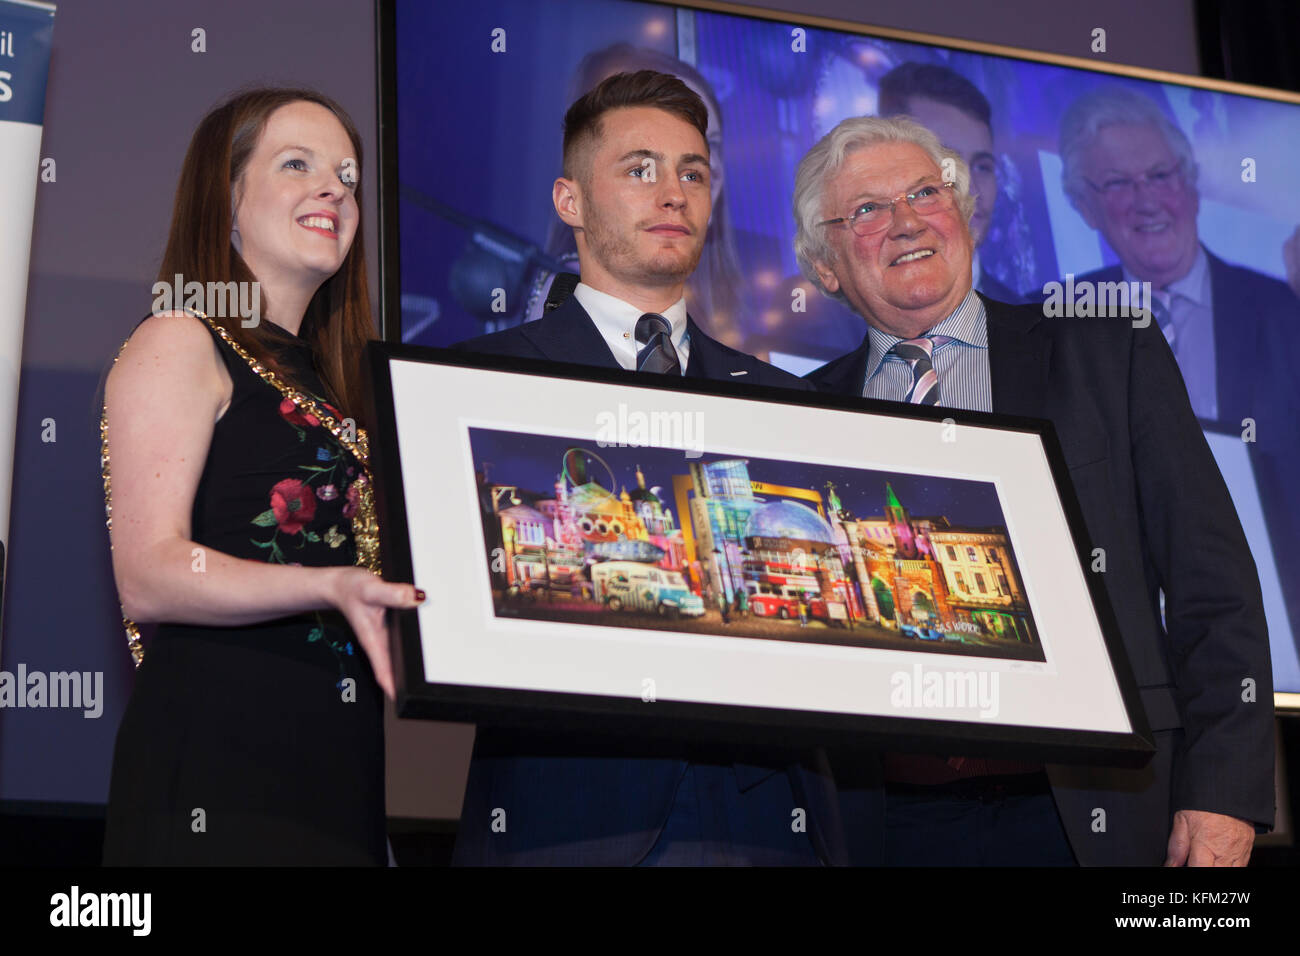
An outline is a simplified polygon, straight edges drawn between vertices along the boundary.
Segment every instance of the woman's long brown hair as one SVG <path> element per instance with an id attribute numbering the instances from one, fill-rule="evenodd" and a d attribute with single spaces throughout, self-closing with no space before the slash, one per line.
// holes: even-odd
<path id="1" fill-rule="evenodd" d="M 364 169 L 360 135 L 347 113 L 333 100 L 311 89 L 259 88 L 236 93 L 205 116 L 194 133 L 184 160 L 175 199 L 170 232 L 157 280 L 170 286 L 178 273 L 185 282 L 252 282 L 256 278 L 231 243 L 232 219 L 232 185 L 238 182 L 270 116 L 277 108 L 298 102 L 316 103 L 331 111 L 347 132 L 360 170 Z M 325 397 L 360 424 L 364 410 L 362 391 L 362 357 L 365 343 L 376 336 L 369 300 L 362 227 L 359 219 L 353 243 L 340 269 L 320 286 L 308 305 L 298 334 L 310 344 L 317 370 L 328 393 Z M 302 388 L 280 365 L 258 327 L 244 328 L 238 317 L 213 317 L 241 346 L 283 378 Z M 354 196 L 361 207 L 361 189 L 359 181 Z"/>

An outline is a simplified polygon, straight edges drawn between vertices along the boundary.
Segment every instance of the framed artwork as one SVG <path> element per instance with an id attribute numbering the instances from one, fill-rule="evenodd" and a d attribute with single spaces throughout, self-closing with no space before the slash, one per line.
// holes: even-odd
<path id="1" fill-rule="evenodd" d="M 1155 750 L 1103 587 L 1089 570 L 1091 551 L 1051 424 L 1045 421 L 832 397 L 806 392 L 494 357 L 373 342 L 369 354 L 385 569 L 390 580 L 412 581 L 430 595 L 422 608 L 392 617 L 401 715 L 724 742 L 760 747 L 834 744 L 1134 765 Z"/>

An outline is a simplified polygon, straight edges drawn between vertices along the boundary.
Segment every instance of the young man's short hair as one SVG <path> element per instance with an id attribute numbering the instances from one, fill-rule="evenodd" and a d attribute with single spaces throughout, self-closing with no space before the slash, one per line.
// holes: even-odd
<path id="1" fill-rule="evenodd" d="M 696 128 L 707 141 L 708 112 L 701 97 L 675 75 L 650 70 L 616 74 L 607 78 L 573 103 L 565 115 L 563 145 L 563 176 L 585 183 L 590 174 L 590 146 L 602 135 L 601 122 L 603 115 L 611 110 L 627 107 L 651 107 L 661 109 L 683 119 Z"/>
<path id="2" fill-rule="evenodd" d="M 910 113 L 909 103 L 913 97 L 922 97 L 951 106 L 979 120 L 991 129 L 991 106 L 982 92 L 967 78 L 944 66 L 914 62 L 904 62 L 881 77 L 878 92 L 878 115 L 883 117 Z"/>

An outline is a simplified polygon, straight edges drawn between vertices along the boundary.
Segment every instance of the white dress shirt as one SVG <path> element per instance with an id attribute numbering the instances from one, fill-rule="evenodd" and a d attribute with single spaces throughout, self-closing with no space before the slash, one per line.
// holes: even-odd
<path id="1" fill-rule="evenodd" d="M 641 347 L 635 339 L 635 326 L 645 310 L 579 282 L 573 294 L 588 314 L 618 362 L 624 369 L 635 370 L 637 355 Z M 689 357 L 689 341 L 686 304 L 684 296 L 661 314 L 670 323 L 672 342 L 677 352 L 681 373 L 685 373 Z"/>
<path id="2" fill-rule="evenodd" d="M 971 289 L 955 311 L 923 334 L 951 336 L 951 341 L 933 348 L 932 365 L 938 378 L 938 406 L 992 412 L 991 372 L 988 354 L 987 315 L 983 302 Z M 890 350 L 903 339 L 868 325 L 869 350 L 863 397 L 903 402 L 912 386 L 911 364 Z"/>

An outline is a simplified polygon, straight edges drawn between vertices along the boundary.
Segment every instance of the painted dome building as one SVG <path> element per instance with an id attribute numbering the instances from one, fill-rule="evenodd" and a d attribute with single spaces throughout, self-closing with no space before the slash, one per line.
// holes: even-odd
<path id="1" fill-rule="evenodd" d="M 772 594 L 793 597 L 801 593 L 831 601 L 852 602 L 854 613 L 859 613 L 852 588 L 846 576 L 833 529 L 814 509 L 795 501 L 781 500 L 761 505 L 751 515 L 743 537 L 747 551 L 743 564 L 746 589 L 752 594 Z"/>

